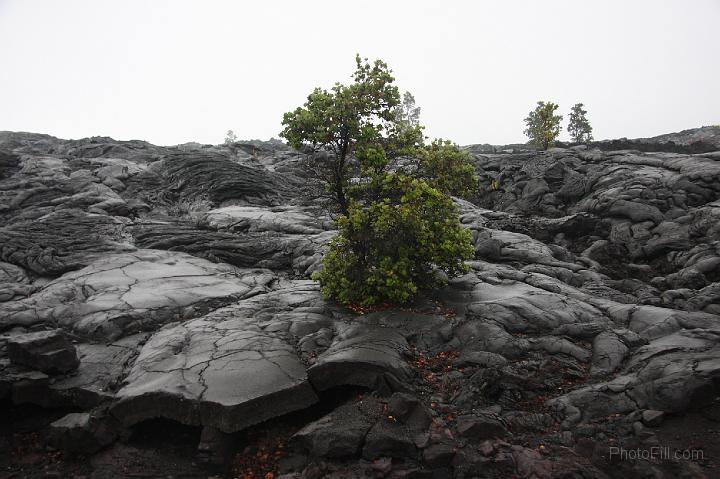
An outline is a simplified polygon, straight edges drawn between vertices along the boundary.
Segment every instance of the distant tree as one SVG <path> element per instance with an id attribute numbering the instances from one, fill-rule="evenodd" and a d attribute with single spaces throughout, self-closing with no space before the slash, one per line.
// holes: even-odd
<path id="1" fill-rule="evenodd" d="M 572 107 L 569 117 L 568 131 L 573 142 L 578 143 L 585 143 L 593 140 L 592 129 L 586 116 L 587 111 L 583 109 L 583 103 L 578 103 Z"/>
<path id="2" fill-rule="evenodd" d="M 401 104 L 396 109 L 396 113 L 398 122 L 410 126 L 418 126 L 421 108 L 416 106 L 415 99 L 411 93 L 406 91 L 403 95 Z"/>
<path id="3" fill-rule="evenodd" d="M 539 101 L 535 110 L 531 111 L 525 121 L 527 127 L 523 133 L 529 137 L 532 143 L 545 150 L 554 144 L 561 130 L 560 122 L 562 121 L 562 115 L 555 115 L 554 112 L 559 108 L 556 103 Z"/>
<path id="4" fill-rule="evenodd" d="M 465 198 L 470 198 L 477 192 L 478 180 L 472 158 L 469 153 L 448 140 L 437 139 L 419 151 L 418 175 L 429 182 L 433 186 L 444 193 Z"/>
<path id="5" fill-rule="evenodd" d="M 224 144 L 226 145 L 230 145 L 236 142 L 237 141 L 237 137 L 233 130 L 228 130 L 226 134 L 226 139 L 225 137 Z"/>
<path id="6" fill-rule="evenodd" d="M 303 106 L 285 114 L 282 123 L 284 128 L 280 135 L 292 146 L 298 149 L 309 147 L 318 154 L 308 169 L 309 174 L 322 183 L 333 198 L 340 212 L 345 215 L 348 211 L 347 191 L 351 163 L 358 150 L 361 154 L 359 160 L 385 158 L 389 155 L 384 146 L 400 133 L 397 122 L 397 108 L 400 104 L 399 89 L 393 84 L 394 78 L 386 63 L 378 60 L 371 64 L 357 55 L 353 83 L 347 86 L 337 82 L 329 91 L 318 87 L 311 93 Z"/>

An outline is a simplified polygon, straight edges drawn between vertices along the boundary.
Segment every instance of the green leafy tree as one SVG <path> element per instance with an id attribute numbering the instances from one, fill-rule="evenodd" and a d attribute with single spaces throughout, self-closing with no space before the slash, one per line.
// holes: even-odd
<path id="1" fill-rule="evenodd" d="M 339 230 L 323 260 L 323 269 L 313 277 L 320 281 L 323 293 L 344 303 L 356 303 L 366 306 L 381 302 L 405 303 L 419 290 L 443 284 L 447 277 L 465 271 L 464 260 L 471 257 L 474 251 L 469 234 L 460 223 L 456 207 L 446 192 L 462 189 L 464 174 L 463 157 L 453 150 L 454 145 L 442 141 L 430 147 L 422 174 L 392 167 L 397 158 L 425 158 L 423 128 L 419 123 L 419 110 L 409 92 L 401 98 L 388 66 L 380 60 L 371 63 L 357 56 L 357 67 L 350 85 L 336 84 L 331 90 L 315 89 L 303 106 L 284 115 L 282 135 L 295 148 L 309 148 L 316 153 L 306 165 L 309 176 L 321 183 L 341 213 L 336 220 Z M 454 182 L 448 177 L 453 171 L 461 176 Z M 350 177 L 358 177 L 359 181 L 350 181 Z"/>
<path id="2" fill-rule="evenodd" d="M 573 142 L 578 143 L 585 143 L 593 140 L 592 129 L 586 116 L 587 111 L 583 109 L 583 103 L 578 103 L 572 107 L 569 117 L 568 133 L 569 133 Z"/>
<path id="3" fill-rule="evenodd" d="M 406 303 L 420 290 L 445 284 L 446 278 L 466 271 L 464 260 L 472 257 L 474 251 L 469 230 L 463 228 L 458 218 L 457 208 L 450 198 L 421 179 L 397 173 L 387 173 L 374 177 L 370 183 L 361 187 L 362 193 L 350 201 L 347 215 L 338 218 L 339 233 L 332 241 L 323 262 L 324 268 L 313 277 L 320 281 L 323 294 L 345 303 L 355 303 L 366 307 L 381 302 Z"/>
<path id="4" fill-rule="evenodd" d="M 461 149 L 455 144 L 447 140 L 437 139 L 419 151 L 418 175 L 422 178 L 427 180 L 430 184 L 444 193 L 465 198 L 470 198 L 476 194 L 479 180 L 476 174 L 474 165 L 471 155 L 466 151 Z"/>
<path id="5" fill-rule="evenodd" d="M 527 126 L 524 132 L 525 135 L 529 137 L 532 143 L 545 150 L 554 144 L 561 131 L 560 123 L 562 120 L 562 115 L 555 115 L 554 112 L 559 108 L 556 103 L 539 101 L 535 110 L 531 111 L 526 119 L 524 120 Z"/>
<path id="6" fill-rule="evenodd" d="M 400 95 L 388 65 L 378 59 L 372 64 L 357 55 L 356 60 L 356 70 L 353 75 L 353 81 L 349 86 L 337 83 L 329 91 L 318 87 L 311 93 L 303 106 L 284 115 L 282 136 L 295 148 L 311 147 L 314 152 L 319 152 L 308 166 L 309 175 L 319 181 L 331 196 L 342 214 L 348 214 L 347 190 L 352 161 L 358 151 L 366 152 L 382 149 L 384 156 L 388 157 L 389 150 L 400 151 L 404 145 L 396 139 L 400 133 L 397 123 L 396 109 L 400 104 Z"/>

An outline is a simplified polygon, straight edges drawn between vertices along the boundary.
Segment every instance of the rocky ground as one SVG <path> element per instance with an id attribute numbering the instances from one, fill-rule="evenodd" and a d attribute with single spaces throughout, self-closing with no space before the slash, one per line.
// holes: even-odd
<path id="1" fill-rule="evenodd" d="M 476 254 L 469 273 L 402 309 L 351 310 L 324 300 L 308 275 L 317 269 L 333 227 L 327 215 L 304 198 L 303 155 L 276 141 L 237 143 L 231 147 L 190 144 L 170 148 L 101 138 L 67 141 L 40 134 L 0 133 L 0 478 L 49 477 L 434 478 L 720 478 L 720 150 L 719 132 L 702 128 L 659 140 L 623 140 L 623 150 L 579 146 L 542 151 L 471 146 L 483 187 L 473 202 L 458 200 L 463 223 L 472 231 Z M 641 458 L 652 450 L 661 457 Z"/>

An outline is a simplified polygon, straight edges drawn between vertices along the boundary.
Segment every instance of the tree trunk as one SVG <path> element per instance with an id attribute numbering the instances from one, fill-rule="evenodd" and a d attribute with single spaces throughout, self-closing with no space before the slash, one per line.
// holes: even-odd
<path id="1" fill-rule="evenodd" d="M 344 186 L 342 180 L 336 182 L 335 193 L 339 208 L 341 214 L 347 216 L 348 212 L 348 207 L 347 200 L 345 195 Z"/>

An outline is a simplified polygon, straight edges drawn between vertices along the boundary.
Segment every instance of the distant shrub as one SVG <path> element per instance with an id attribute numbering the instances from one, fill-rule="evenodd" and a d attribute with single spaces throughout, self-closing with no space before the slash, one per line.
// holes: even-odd
<path id="1" fill-rule="evenodd" d="M 361 200 L 350 200 L 347 216 L 340 216 L 338 220 L 339 233 L 332 241 L 323 262 L 324 269 L 312 277 L 320 281 L 323 294 L 345 303 L 353 303 L 366 307 L 380 302 L 407 303 L 419 290 L 443 285 L 447 278 L 466 271 L 464 260 L 472 257 L 474 251 L 469 231 L 463 228 L 459 221 L 456 207 L 450 198 L 420 179 L 398 174 L 389 173 L 362 187 Z"/>

